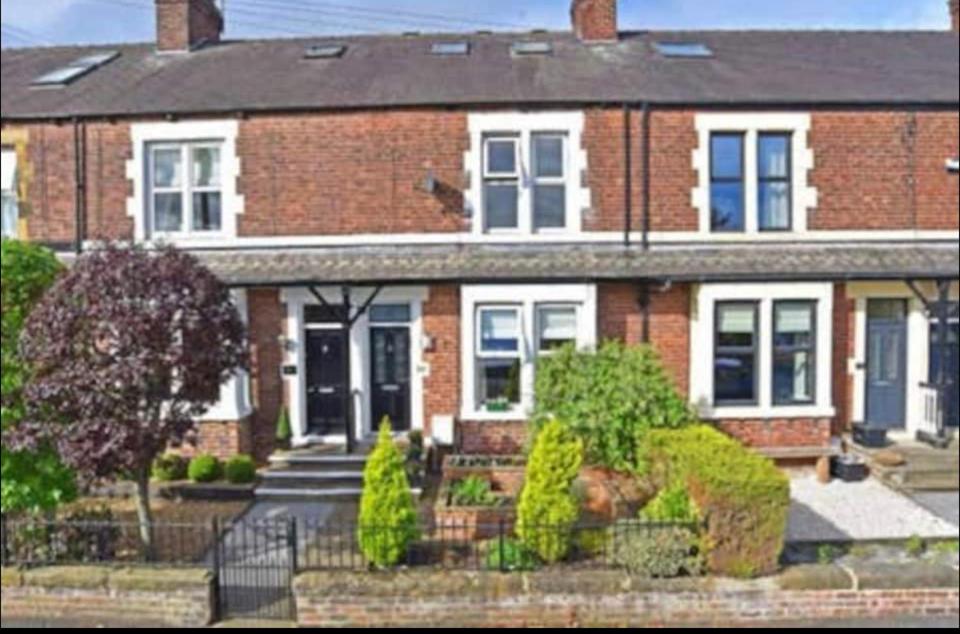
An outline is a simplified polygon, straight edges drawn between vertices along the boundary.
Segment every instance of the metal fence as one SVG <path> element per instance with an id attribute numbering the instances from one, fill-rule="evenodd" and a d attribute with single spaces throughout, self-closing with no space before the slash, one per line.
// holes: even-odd
<path id="1" fill-rule="evenodd" d="M 33 518 L 11 519 L 4 517 L 1 521 L 2 566 L 34 567 L 52 565 L 99 565 L 122 564 L 153 565 L 169 567 L 213 567 L 213 545 L 217 543 L 220 532 L 217 521 L 209 524 L 156 522 L 152 525 L 152 549 L 144 548 L 140 522 L 100 521 L 58 521 Z"/>
<path id="2" fill-rule="evenodd" d="M 701 527 L 694 524 L 639 521 L 621 521 L 611 524 L 579 524 L 575 526 L 527 527 L 520 542 L 514 522 L 485 523 L 452 521 L 421 523 L 413 529 L 379 526 L 362 526 L 352 523 L 328 523 L 286 519 L 263 521 L 212 522 L 208 524 L 157 522 L 153 527 L 153 549 L 143 548 L 138 522 L 78 522 L 2 519 L 2 565 L 30 567 L 49 565 L 146 565 L 206 567 L 219 574 L 225 565 L 242 566 L 247 572 L 266 561 L 273 569 L 282 565 L 293 573 L 307 571 L 363 571 L 393 567 L 506 572 L 544 567 L 580 569 L 616 569 L 625 567 L 632 551 L 657 547 L 657 539 L 670 548 L 671 541 L 689 536 L 692 543 Z M 551 562 L 546 565 L 536 551 L 552 553 Z"/>

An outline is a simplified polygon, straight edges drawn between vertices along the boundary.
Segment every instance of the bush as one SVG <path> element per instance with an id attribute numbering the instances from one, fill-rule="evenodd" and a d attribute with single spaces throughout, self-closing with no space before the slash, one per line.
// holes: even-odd
<path id="1" fill-rule="evenodd" d="M 685 485 L 674 485 L 663 489 L 640 513 L 641 519 L 653 522 L 697 524 L 700 520 L 700 514 L 695 505 L 691 500 L 687 491 Z"/>
<path id="2" fill-rule="evenodd" d="M 498 499 L 493 494 L 490 482 L 477 476 L 470 476 L 454 484 L 451 493 L 451 501 L 454 506 L 473 507 L 483 507 L 496 505 Z"/>
<path id="3" fill-rule="evenodd" d="M 174 454 L 168 454 L 157 458 L 154 462 L 152 469 L 152 476 L 154 480 L 161 482 L 171 482 L 185 480 L 188 474 L 188 461 L 181 456 Z"/>
<path id="4" fill-rule="evenodd" d="M 526 470 L 526 480 L 518 507 L 517 534 L 525 545 L 537 554 L 545 562 L 554 563 L 564 558 L 569 551 L 571 538 L 571 530 L 579 516 L 579 504 L 573 492 L 573 486 L 583 461 L 583 444 L 570 433 L 567 426 L 557 421 L 553 421 L 543 426 L 536 438 Z"/>
<path id="5" fill-rule="evenodd" d="M 257 471 L 256 466 L 252 458 L 246 455 L 238 455 L 229 459 L 224 466 L 224 476 L 228 483 L 235 484 L 248 484 L 256 481 Z"/>
<path id="6" fill-rule="evenodd" d="M 417 511 L 406 472 L 404 456 L 393 441 L 389 420 L 383 420 L 377 443 L 369 457 L 363 475 L 364 486 L 358 523 L 358 537 L 361 550 L 368 561 L 380 568 L 393 566 L 400 562 L 407 553 L 410 544 L 419 537 Z"/>
<path id="7" fill-rule="evenodd" d="M 222 475 L 222 466 L 220 462 L 216 457 L 209 455 L 200 455 L 195 457 L 190 461 L 188 469 L 188 476 L 191 481 L 195 483 L 211 483 L 220 479 Z"/>
<path id="8" fill-rule="evenodd" d="M 486 568 L 491 571 L 520 572 L 534 571 L 540 568 L 540 562 L 535 554 L 524 544 L 515 540 L 508 539 L 503 542 L 501 558 L 501 546 L 499 541 L 489 542 L 486 560 Z"/>
<path id="9" fill-rule="evenodd" d="M 615 342 L 607 342 L 596 352 L 580 352 L 569 346 L 540 361 L 536 377 L 536 408 L 533 420 L 535 434 L 543 423 L 554 418 L 561 420 L 584 444 L 587 463 L 622 471 L 634 471 L 638 463 L 638 445 L 649 430 L 681 428 L 696 421 L 691 409 L 666 373 L 657 355 L 647 346 L 629 346 Z"/>
<path id="10" fill-rule="evenodd" d="M 0 245 L 0 312 L 3 316 L 0 320 L 0 403 L 0 427 L 5 434 L 17 428 L 24 415 L 23 391 L 32 370 L 20 354 L 19 341 L 27 318 L 63 269 L 54 253 L 40 246 L 18 241 L 3 239 Z M 34 451 L 11 451 L 5 439 L 0 454 L 0 509 L 4 513 L 34 513 L 54 510 L 59 505 L 74 500 L 78 493 L 73 471 L 64 465 L 54 448 L 45 443 Z"/>
<path id="11" fill-rule="evenodd" d="M 685 487 L 707 525 L 705 544 L 710 570 L 716 573 L 740 577 L 749 577 L 776 572 L 782 550 L 790 502 L 789 480 L 771 461 L 750 450 L 710 426 L 699 425 L 685 429 L 653 432 L 649 435 L 642 451 L 643 459 L 649 474 L 662 488 Z"/>
<path id="12" fill-rule="evenodd" d="M 644 530 L 628 530 L 621 532 L 614 549 L 614 560 L 631 574 L 651 578 L 673 578 L 683 576 L 698 576 L 704 572 L 703 560 L 699 548 L 699 540 L 695 532 L 688 529 L 673 527 L 648 531 Z"/>

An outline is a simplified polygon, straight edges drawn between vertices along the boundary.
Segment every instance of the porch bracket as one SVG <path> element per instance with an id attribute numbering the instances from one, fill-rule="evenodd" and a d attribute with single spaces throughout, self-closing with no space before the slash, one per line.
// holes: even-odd
<path id="1" fill-rule="evenodd" d="M 366 314 L 369 309 L 379 296 L 383 289 L 383 285 L 377 285 L 367 300 L 358 308 L 357 312 L 353 317 L 349 319 L 349 325 L 352 327 L 362 316 Z M 349 315 L 349 306 L 347 309 Z"/>

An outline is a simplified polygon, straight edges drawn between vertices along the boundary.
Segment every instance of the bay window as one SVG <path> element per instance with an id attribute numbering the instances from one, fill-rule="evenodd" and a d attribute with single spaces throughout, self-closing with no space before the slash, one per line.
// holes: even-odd
<path id="1" fill-rule="evenodd" d="M 219 142 L 199 142 L 198 143 L 152 144 L 149 149 L 150 224 L 153 235 L 217 234 L 222 230 L 221 149 Z"/>
<path id="2" fill-rule="evenodd" d="M 788 302 L 774 303 L 773 372 L 773 400 L 775 405 L 809 404 L 815 401 L 816 351 L 816 302 Z"/>
<path id="3" fill-rule="evenodd" d="M 19 214 L 17 192 L 17 158 L 14 150 L 4 148 L 2 152 L 2 238 L 17 238 L 18 232 Z"/>
<path id="4" fill-rule="evenodd" d="M 690 399 L 705 419 L 749 420 L 803 418 L 826 418 L 836 415 L 832 399 L 833 323 L 833 285 L 829 283 L 743 283 L 739 284 L 704 284 L 695 288 L 690 341 Z"/>
<path id="5" fill-rule="evenodd" d="M 524 420 L 533 409 L 536 372 L 538 360 L 556 353 L 563 346 L 574 345 L 579 349 L 591 348 L 596 342 L 596 287 L 592 285 L 466 285 L 461 290 L 461 314 L 463 318 L 461 341 L 463 377 L 461 418 L 465 420 Z"/>
<path id="6" fill-rule="evenodd" d="M 757 402 L 758 368 L 758 308 L 756 303 L 719 303 L 716 312 L 716 333 L 714 363 L 714 383 L 715 395 L 714 402 L 718 404 L 753 404 Z"/>
<path id="7" fill-rule="evenodd" d="M 477 311 L 478 334 L 477 338 L 477 402 L 488 407 L 493 404 L 515 405 L 520 403 L 521 332 L 520 307 L 479 307 Z"/>

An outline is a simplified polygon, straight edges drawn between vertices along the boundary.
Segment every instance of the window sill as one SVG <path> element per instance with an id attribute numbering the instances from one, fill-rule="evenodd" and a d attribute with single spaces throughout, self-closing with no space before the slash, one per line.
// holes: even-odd
<path id="1" fill-rule="evenodd" d="M 779 406 L 775 407 L 765 406 L 705 406 L 700 408 L 701 417 L 708 420 L 742 420 L 765 419 L 798 419 L 821 418 L 832 418 L 836 416 L 836 409 L 833 407 L 815 406 Z"/>
<path id="2" fill-rule="evenodd" d="M 479 422 L 525 422 L 529 420 L 530 416 L 520 409 L 515 409 L 504 412 L 492 412 L 483 410 L 479 411 L 465 411 L 461 412 L 460 419 L 464 421 Z"/>

